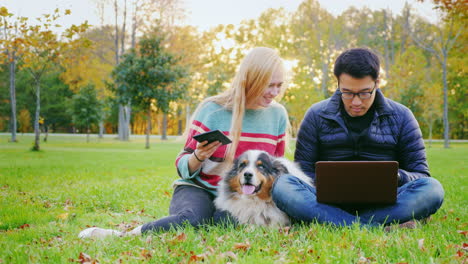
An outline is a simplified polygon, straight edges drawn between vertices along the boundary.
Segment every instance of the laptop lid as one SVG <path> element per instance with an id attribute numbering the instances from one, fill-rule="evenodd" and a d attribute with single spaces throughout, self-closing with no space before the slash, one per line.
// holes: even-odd
<path id="1" fill-rule="evenodd" d="M 398 179 L 398 161 L 320 161 L 315 164 L 316 174 L 316 179 L 317 201 L 321 203 L 336 204 L 393 204 L 396 202 Z"/>

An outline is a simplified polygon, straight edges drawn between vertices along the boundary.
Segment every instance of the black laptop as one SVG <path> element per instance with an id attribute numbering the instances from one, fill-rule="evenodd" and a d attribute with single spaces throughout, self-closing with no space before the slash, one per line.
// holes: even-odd
<path id="1" fill-rule="evenodd" d="M 379 204 L 383 205 L 394 204 L 396 201 L 398 181 L 398 161 L 320 161 L 315 164 L 316 174 L 316 179 L 315 181 L 317 193 L 317 201 L 323 203 L 341 205 L 362 204 Z"/>

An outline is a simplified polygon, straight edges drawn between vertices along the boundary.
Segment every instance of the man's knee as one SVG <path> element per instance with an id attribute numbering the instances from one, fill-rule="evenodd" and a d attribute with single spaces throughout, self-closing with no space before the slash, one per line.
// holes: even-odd
<path id="1" fill-rule="evenodd" d="M 426 177 L 428 178 L 422 178 L 424 179 L 427 191 L 427 199 L 431 200 L 433 204 L 439 207 L 442 205 L 444 198 L 445 193 L 443 187 L 439 181 L 434 178 L 430 177 Z"/>
<path id="2" fill-rule="evenodd" d="M 274 183 L 272 189 L 272 197 L 275 202 L 280 201 L 278 200 L 283 200 L 287 194 L 291 192 L 293 186 L 297 184 L 298 178 L 291 175 L 286 174 L 279 177 L 277 178 Z"/>
<path id="3" fill-rule="evenodd" d="M 411 204 L 416 213 L 415 218 L 423 218 L 435 213 L 441 206 L 443 202 L 444 198 L 444 189 L 439 181 L 431 177 L 424 177 L 426 178 L 421 178 L 413 182 L 412 189 L 417 190 L 418 196 L 414 200 L 408 201 L 408 205 Z M 414 208 L 419 208 L 415 210 Z"/>

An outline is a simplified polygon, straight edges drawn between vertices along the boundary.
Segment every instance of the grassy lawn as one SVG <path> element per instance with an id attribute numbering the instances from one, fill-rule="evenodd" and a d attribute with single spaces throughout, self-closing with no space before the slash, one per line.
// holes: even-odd
<path id="1" fill-rule="evenodd" d="M 99 240 L 80 240 L 77 236 L 82 229 L 92 226 L 120 229 L 130 228 L 167 215 L 173 182 L 177 177 L 174 167 L 174 160 L 183 142 L 172 140 L 165 142 L 153 140 L 150 150 L 144 150 L 144 138 L 123 143 L 109 138 L 101 140 L 94 138 L 87 144 L 84 137 L 69 137 L 49 136 L 49 142 L 41 144 L 41 152 L 31 152 L 33 137 L 18 135 L 19 143 L 8 143 L 8 136 L 2 134 L 0 141 L 0 263 L 83 263 L 89 255 L 89 261 L 97 260 L 101 263 L 202 263 L 320 263 L 467 263 L 468 247 L 468 144 L 453 144 L 451 149 L 443 149 L 441 144 L 434 144 L 428 151 L 429 164 L 433 176 L 442 182 L 446 192 L 445 202 L 439 211 L 428 223 L 413 230 L 396 230 L 386 234 L 382 229 L 337 228 L 316 224 L 280 229 L 270 229 L 248 226 L 222 228 L 214 227 L 198 230 L 188 227 L 179 230 L 140 237 L 111 238 Z"/>

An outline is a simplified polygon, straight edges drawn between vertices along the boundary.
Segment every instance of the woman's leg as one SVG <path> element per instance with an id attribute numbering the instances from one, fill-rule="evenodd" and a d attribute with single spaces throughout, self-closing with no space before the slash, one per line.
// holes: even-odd
<path id="1" fill-rule="evenodd" d="M 208 222 L 212 219 L 215 209 L 213 202 L 213 195 L 205 190 L 192 186 L 186 186 L 177 186 L 174 191 L 169 210 L 170 216 L 164 217 L 158 220 L 139 226 L 128 232 L 121 232 L 117 230 L 99 228 L 97 227 L 88 228 L 80 232 L 78 236 L 81 238 L 87 238 L 92 237 L 97 238 L 101 238 L 109 236 L 117 236 L 140 235 L 143 233 L 150 231 L 166 231 L 173 227 L 180 226 L 186 222 L 196 227 L 200 225 Z"/>
<path id="2" fill-rule="evenodd" d="M 195 227 L 209 223 L 212 219 L 215 209 L 213 201 L 214 197 L 211 193 L 197 187 L 185 185 L 176 186 L 171 202 L 169 211 L 170 215 L 149 223 L 144 224 L 141 228 L 141 232 L 144 233 L 150 231 L 166 231 L 173 227 L 182 226 L 185 222 Z"/>

